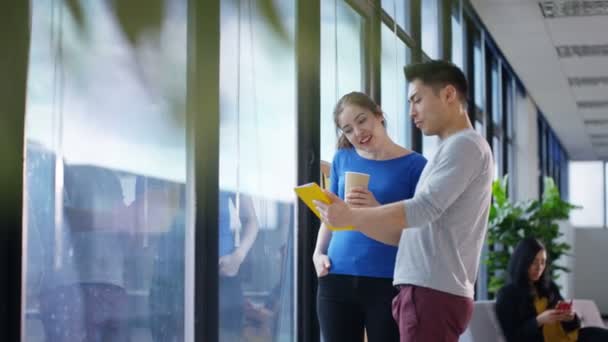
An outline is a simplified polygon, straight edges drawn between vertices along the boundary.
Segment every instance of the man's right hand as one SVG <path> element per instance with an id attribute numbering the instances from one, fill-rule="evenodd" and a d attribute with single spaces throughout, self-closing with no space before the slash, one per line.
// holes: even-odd
<path id="1" fill-rule="evenodd" d="M 322 277 L 328 274 L 330 269 L 331 265 L 329 258 L 326 254 L 319 254 L 315 253 L 313 256 L 313 261 L 316 272 L 318 277 Z"/>

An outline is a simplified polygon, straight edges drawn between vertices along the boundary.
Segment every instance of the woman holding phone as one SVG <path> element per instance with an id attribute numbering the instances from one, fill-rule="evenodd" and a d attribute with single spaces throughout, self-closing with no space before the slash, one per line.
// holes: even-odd
<path id="1" fill-rule="evenodd" d="M 365 328 L 369 342 L 399 341 L 399 332 L 391 312 L 391 303 L 397 292 L 392 283 L 397 248 L 374 240 L 357 231 L 330 231 L 323 223 L 319 231 L 313 261 L 319 280 L 317 307 L 321 332 L 325 342 L 363 341 Z M 338 149 L 331 164 L 330 181 L 330 190 L 355 207 L 371 207 L 398 201 L 412 197 L 426 160 L 423 156 L 400 146 L 391 140 L 386 131 L 386 121 L 380 108 L 368 95 L 358 92 L 353 92 L 343 96 L 336 105 L 334 111 L 334 123 L 339 134 Z M 370 176 L 368 186 L 358 186 L 345 193 L 346 172 L 362 173 Z"/>
<path id="2" fill-rule="evenodd" d="M 583 342 L 608 341 L 608 330 L 595 327 L 581 328 L 580 320 L 573 310 L 570 302 L 564 301 L 557 286 L 550 278 L 548 270 L 546 249 L 541 242 L 533 238 L 526 238 L 518 243 L 510 259 L 508 269 L 509 282 L 497 293 L 496 313 L 503 332 L 508 342 L 563 342 L 574 341 Z"/>

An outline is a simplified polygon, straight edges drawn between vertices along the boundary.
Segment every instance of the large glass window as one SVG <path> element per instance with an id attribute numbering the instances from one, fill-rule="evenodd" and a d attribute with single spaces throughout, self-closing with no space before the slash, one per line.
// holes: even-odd
<path id="1" fill-rule="evenodd" d="M 439 21 L 439 0 L 426 0 L 421 2 L 421 6 L 422 46 L 423 51 L 432 59 L 436 59 L 440 58 Z"/>
<path id="2" fill-rule="evenodd" d="M 192 230 L 185 222 L 188 215 L 185 191 L 191 184 L 186 177 L 186 133 L 185 122 L 187 11 L 185 0 L 151 2 L 146 11 L 134 10 L 120 2 L 72 2 L 33 0 L 32 5 L 32 25 L 26 117 L 25 234 L 24 341 L 128 341 L 132 339 L 151 341 L 184 340 L 185 325 L 194 319 L 185 312 L 185 262 L 188 257 L 185 235 Z"/>
<path id="3" fill-rule="evenodd" d="M 321 159 L 331 162 L 336 148 L 337 136 L 333 116 L 333 109 L 338 100 L 347 93 L 354 91 L 364 91 L 363 77 L 364 57 L 362 36 L 365 22 L 364 18 L 343 0 L 321 1 L 321 119 Z"/>
<path id="4" fill-rule="evenodd" d="M 294 34 L 295 26 L 295 6 L 293 1 L 275 2 L 280 15 L 280 23 L 288 34 L 287 39 L 281 39 L 251 1 L 221 1 L 220 74 L 220 156 L 219 183 L 219 321 L 220 341 L 290 341 L 295 339 L 295 319 L 294 315 L 295 291 L 293 279 L 294 223 L 293 219 L 294 203 L 293 188 L 296 184 L 296 80 Z"/>
<path id="5" fill-rule="evenodd" d="M 597 189 L 604 189 L 604 181 L 605 177 L 604 170 L 604 163 L 600 161 L 595 161 L 591 162 L 569 162 L 569 188 L 570 202 L 577 205 L 582 206 L 582 209 L 573 210 L 570 215 L 570 221 L 574 226 L 587 228 L 604 226 L 604 221 L 605 195 L 603 191 L 597 191 Z"/>
<path id="6" fill-rule="evenodd" d="M 381 91 L 382 107 L 387 123 L 387 128 L 389 135 L 394 141 L 403 146 L 407 146 L 410 142 L 409 133 L 411 129 L 411 122 L 408 111 L 407 90 L 406 81 L 403 70 L 404 66 L 408 64 L 410 60 L 410 50 L 386 25 L 382 25 L 382 49 L 381 72 Z"/>

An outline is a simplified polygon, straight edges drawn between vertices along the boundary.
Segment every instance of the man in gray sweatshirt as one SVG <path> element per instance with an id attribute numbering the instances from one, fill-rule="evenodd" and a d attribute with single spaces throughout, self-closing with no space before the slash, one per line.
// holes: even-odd
<path id="1" fill-rule="evenodd" d="M 477 276 L 481 251 L 487 227 L 494 167 L 491 150 L 485 139 L 473 129 L 466 110 L 467 82 L 463 72 L 451 63 L 442 61 L 432 61 L 408 66 L 404 69 L 409 85 L 410 114 L 416 126 L 427 136 L 437 135 L 441 142 L 435 155 L 428 163 L 422 173 L 413 198 L 403 201 L 372 208 L 351 208 L 333 194 L 328 193 L 332 201 L 330 205 L 316 202 L 325 223 L 335 227 L 351 226 L 372 238 L 384 243 L 399 246 L 394 274 L 394 285 L 401 289 L 393 302 L 393 315 L 399 327 L 402 342 L 421 341 L 457 341 L 468 325 L 473 311 L 474 283 Z"/>

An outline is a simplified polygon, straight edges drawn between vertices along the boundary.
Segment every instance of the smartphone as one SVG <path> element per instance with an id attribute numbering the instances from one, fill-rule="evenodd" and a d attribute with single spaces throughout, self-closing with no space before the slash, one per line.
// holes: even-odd
<path id="1" fill-rule="evenodd" d="M 563 301 L 559 302 L 556 306 L 556 309 L 562 311 L 570 311 L 572 307 L 572 300 L 568 301 L 570 302 Z"/>

